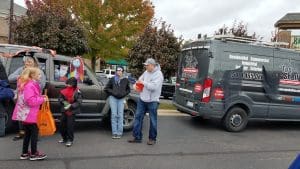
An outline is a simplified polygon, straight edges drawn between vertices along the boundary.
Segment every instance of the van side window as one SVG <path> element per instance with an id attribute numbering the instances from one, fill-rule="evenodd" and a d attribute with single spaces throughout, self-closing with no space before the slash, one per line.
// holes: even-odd
<path id="1" fill-rule="evenodd" d="M 70 62 L 66 61 L 64 61 L 54 60 L 54 80 L 58 82 L 65 82 L 69 77 L 70 79 Z M 87 71 L 84 71 L 84 75 L 85 77 L 88 76 L 86 72 Z M 81 82 L 79 81 L 79 83 L 83 83 Z"/>
<path id="2" fill-rule="evenodd" d="M 69 67 L 70 63 L 65 61 L 59 61 L 55 60 L 54 63 L 54 79 L 55 81 L 64 82 L 68 79 L 69 73 Z"/>
<path id="3" fill-rule="evenodd" d="M 24 66 L 23 59 L 22 57 L 12 57 L 9 70 L 8 75 L 12 74 L 13 73 L 20 67 Z"/>
<path id="4" fill-rule="evenodd" d="M 36 58 L 38 59 L 39 67 L 43 72 L 46 76 L 46 80 L 47 80 L 46 69 L 46 63 L 47 59 L 41 58 Z"/>

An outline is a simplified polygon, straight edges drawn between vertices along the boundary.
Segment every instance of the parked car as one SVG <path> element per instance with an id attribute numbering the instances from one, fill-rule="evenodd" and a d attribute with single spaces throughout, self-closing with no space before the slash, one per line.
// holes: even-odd
<path id="1" fill-rule="evenodd" d="M 162 96 L 166 99 L 167 99 L 171 97 L 173 97 L 173 96 L 175 92 L 175 84 L 171 82 L 173 81 L 167 79 L 165 80 L 164 81 L 162 87 L 161 96 Z"/>
<path id="2" fill-rule="evenodd" d="M 248 119 L 254 119 L 278 121 L 300 121 L 300 113 L 299 109 L 300 97 L 300 52 L 268 45 L 259 44 L 255 44 L 248 39 L 226 37 L 218 39 L 199 40 L 184 45 L 178 63 L 177 81 L 175 95 L 173 102 L 177 109 L 194 117 L 215 118 L 220 120 L 226 130 L 234 132 L 242 131 L 247 125 Z"/>
<path id="3" fill-rule="evenodd" d="M 95 73 L 97 78 L 98 77 L 102 77 L 106 78 L 106 75 L 105 75 L 103 70 L 99 70 L 101 71 L 96 71 Z"/>
<path id="4" fill-rule="evenodd" d="M 96 77 L 94 73 L 90 69 L 86 64 L 85 66 L 84 77 L 84 81 L 78 84 L 83 96 L 82 110 L 81 114 L 76 115 L 76 121 L 82 122 L 101 121 L 110 115 L 110 110 L 107 98 L 108 97 L 104 89 L 106 82 Z M 46 76 L 46 88 L 50 103 L 50 107 L 54 117 L 58 122 L 61 115 L 59 107 L 60 107 L 58 100 L 59 91 L 65 87 L 65 81 L 61 80 L 63 78 L 55 78 L 57 72 L 64 73 L 61 70 L 70 65 L 71 57 L 61 55 L 57 55 L 54 57 L 48 54 L 38 52 L 34 54 L 34 58 L 38 61 L 40 67 L 44 72 Z M 138 99 L 138 95 L 133 91 L 127 98 L 124 113 L 124 129 L 128 130 L 132 129 L 134 117 L 136 109 L 136 104 Z M 5 68 L 8 75 L 14 72 L 19 67 L 23 66 L 23 57 L 19 56 L 17 56 L 10 58 L 0 58 Z M 25 47 L 34 51 L 34 49 L 26 46 L 9 45 L 5 44 L 0 44 L 0 52 L 7 52 L 14 53 L 19 50 Z M 11 129 L 14 124 L 11 118 L 14 105 L 13 103 L 10 103 L 8 107 L 8 111 L 5 116 L 6 116 L 6 128 Z M 10 82 L 12 88 L 16 88 L 16 82 Z M 62 73 L 60 76 L 64 76 Z"/>
<path id="5" fill-rule="evenodd" d="M 103 74 L 107 77 L 105 78 L 109 78 L 107 79 L 111 78 L 115 76 L 115 70 L 111 69 L 104 69 L 103 72 Z"/>

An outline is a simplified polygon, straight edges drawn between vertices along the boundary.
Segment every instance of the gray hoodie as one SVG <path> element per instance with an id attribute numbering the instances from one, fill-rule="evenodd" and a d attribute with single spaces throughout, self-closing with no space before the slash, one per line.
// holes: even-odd
<path id="1" fill-rule="evenodd" d="M 138 79 L 144 81 L 144 87 L 142 92 L 140 93 L 140 97 L 142 101 L 147 102 L 159 102 L 159 98 L 161 94 L 162 85 L 163 81 L 163 75 L 161 71 L 160 65 L 157 65 L 153 71 L 151 72 L 145 71 Z"/>
<path id="2" fill-rule="evenodd" d="M 16 82 L 18 78 L 21 74 L 24 69 L 24 67 L 19 67 L 19 68 L 14 71 L 16 72 L 14 72 L 8 76 L 8 80 L 12 82 Z M 41 80 L 39 82 L 41 88 L 41 92 L 44 88 L 46 83 L 46 77 L 43 71 L 41 69 Z"/>

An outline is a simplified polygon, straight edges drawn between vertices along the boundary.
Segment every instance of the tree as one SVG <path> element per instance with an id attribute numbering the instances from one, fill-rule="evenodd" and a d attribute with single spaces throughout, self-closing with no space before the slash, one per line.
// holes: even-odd
<path id="1" fill-rule="evenodd" d="M 154 8 L 149 0 L 79 0 L 64 0 L 63 3 L 67 5 L 71 11 L 75 14 L 76 19 L 82 23 L 87 32 L 89 48 L 90 50 L 86 56 L 92 60 L 92 67 L 94 70 L 96 60 L 101 57 L 103 59 L 109 58 L 110 59 L 116 59 L 123 58 L 128 55 L 128 52 L 134 44 L 138 37 L 149 23 L 154 15 Z"/>
<path id="2" fill-rule="evenodd" d="M 215 35 L 224 35 L 231 34 L 238 37 L 243 37 L 252 38 L 256 39 L 257 38 L 255 32 L 250 36 L 248 34 L 247 28 L 247 24 L 246 24 L 242 21 L 240 21 L 237 25 L 237 23 L 236 19 L 233 23 L 232 27 L 230 28 L 224 24 L 222 28 L 219 28 L 216 32 L 215 30 Z"/>
<path id="3" fill-rule="evenodd" d="M 130 71 L 133 75 L 137 77 L 141 75 L 144 70 L 143 63 L 147 58 L 154 58 L 160 65 L 165 78 L 168 78 L 175 75 L 175 73 L 177 70 L 177 64 L 178 56 L 181 47 L 182 39 L 174 36 L 174 31 L 165 22 L 161 22 L 160 27 L 155 26 L 156 22 L 154 21 L 149 24 L 142 35 L 140 37 L 135 45 L 131 50 L 127 59 L 128 63 L 129 63 Z"/>
<path id="4" fill-rule="evenodd" d="M 53 49 L 57 51 L 57 53 L 68 55 L 75 55 L 82 54 L 86 52 L 88 48 L 87 41 L 84 30 L 77 22 L 74 18 L 73 20 L 71 13 L 67 11 L 65 7 L 59 3 L 55 3 L 55 1 L 51 0 L 34 0 L 25 2 L 28 8 L 27 15 L 17 22 L 14 33 L 15 33 L 15 40 L 18 44 L 22 44 L 32 46 L 37 46 L 45 48 L 49 48 Z"/>

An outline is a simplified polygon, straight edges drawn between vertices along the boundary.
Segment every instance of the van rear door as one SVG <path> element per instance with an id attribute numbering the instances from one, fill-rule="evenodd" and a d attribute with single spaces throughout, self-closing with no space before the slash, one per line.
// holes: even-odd
<path id="1" fill-rule="evenodd" d="M 198 103 L 197 102 L 201 101 L 204 89 L 204 82 L 207 77 L 208 73 L 209 66 L 210 60 L 210 53 L 208 48 L 199 48 L 193 49 L 183 50 L 180 56 L 178 66 L 177 80 L 176 87 L 175 96 L 176 96 L 174 101 L 178 104 L 182 106 L 187 107 L 190 109 L 196 110 L 194 105 Z"/>

